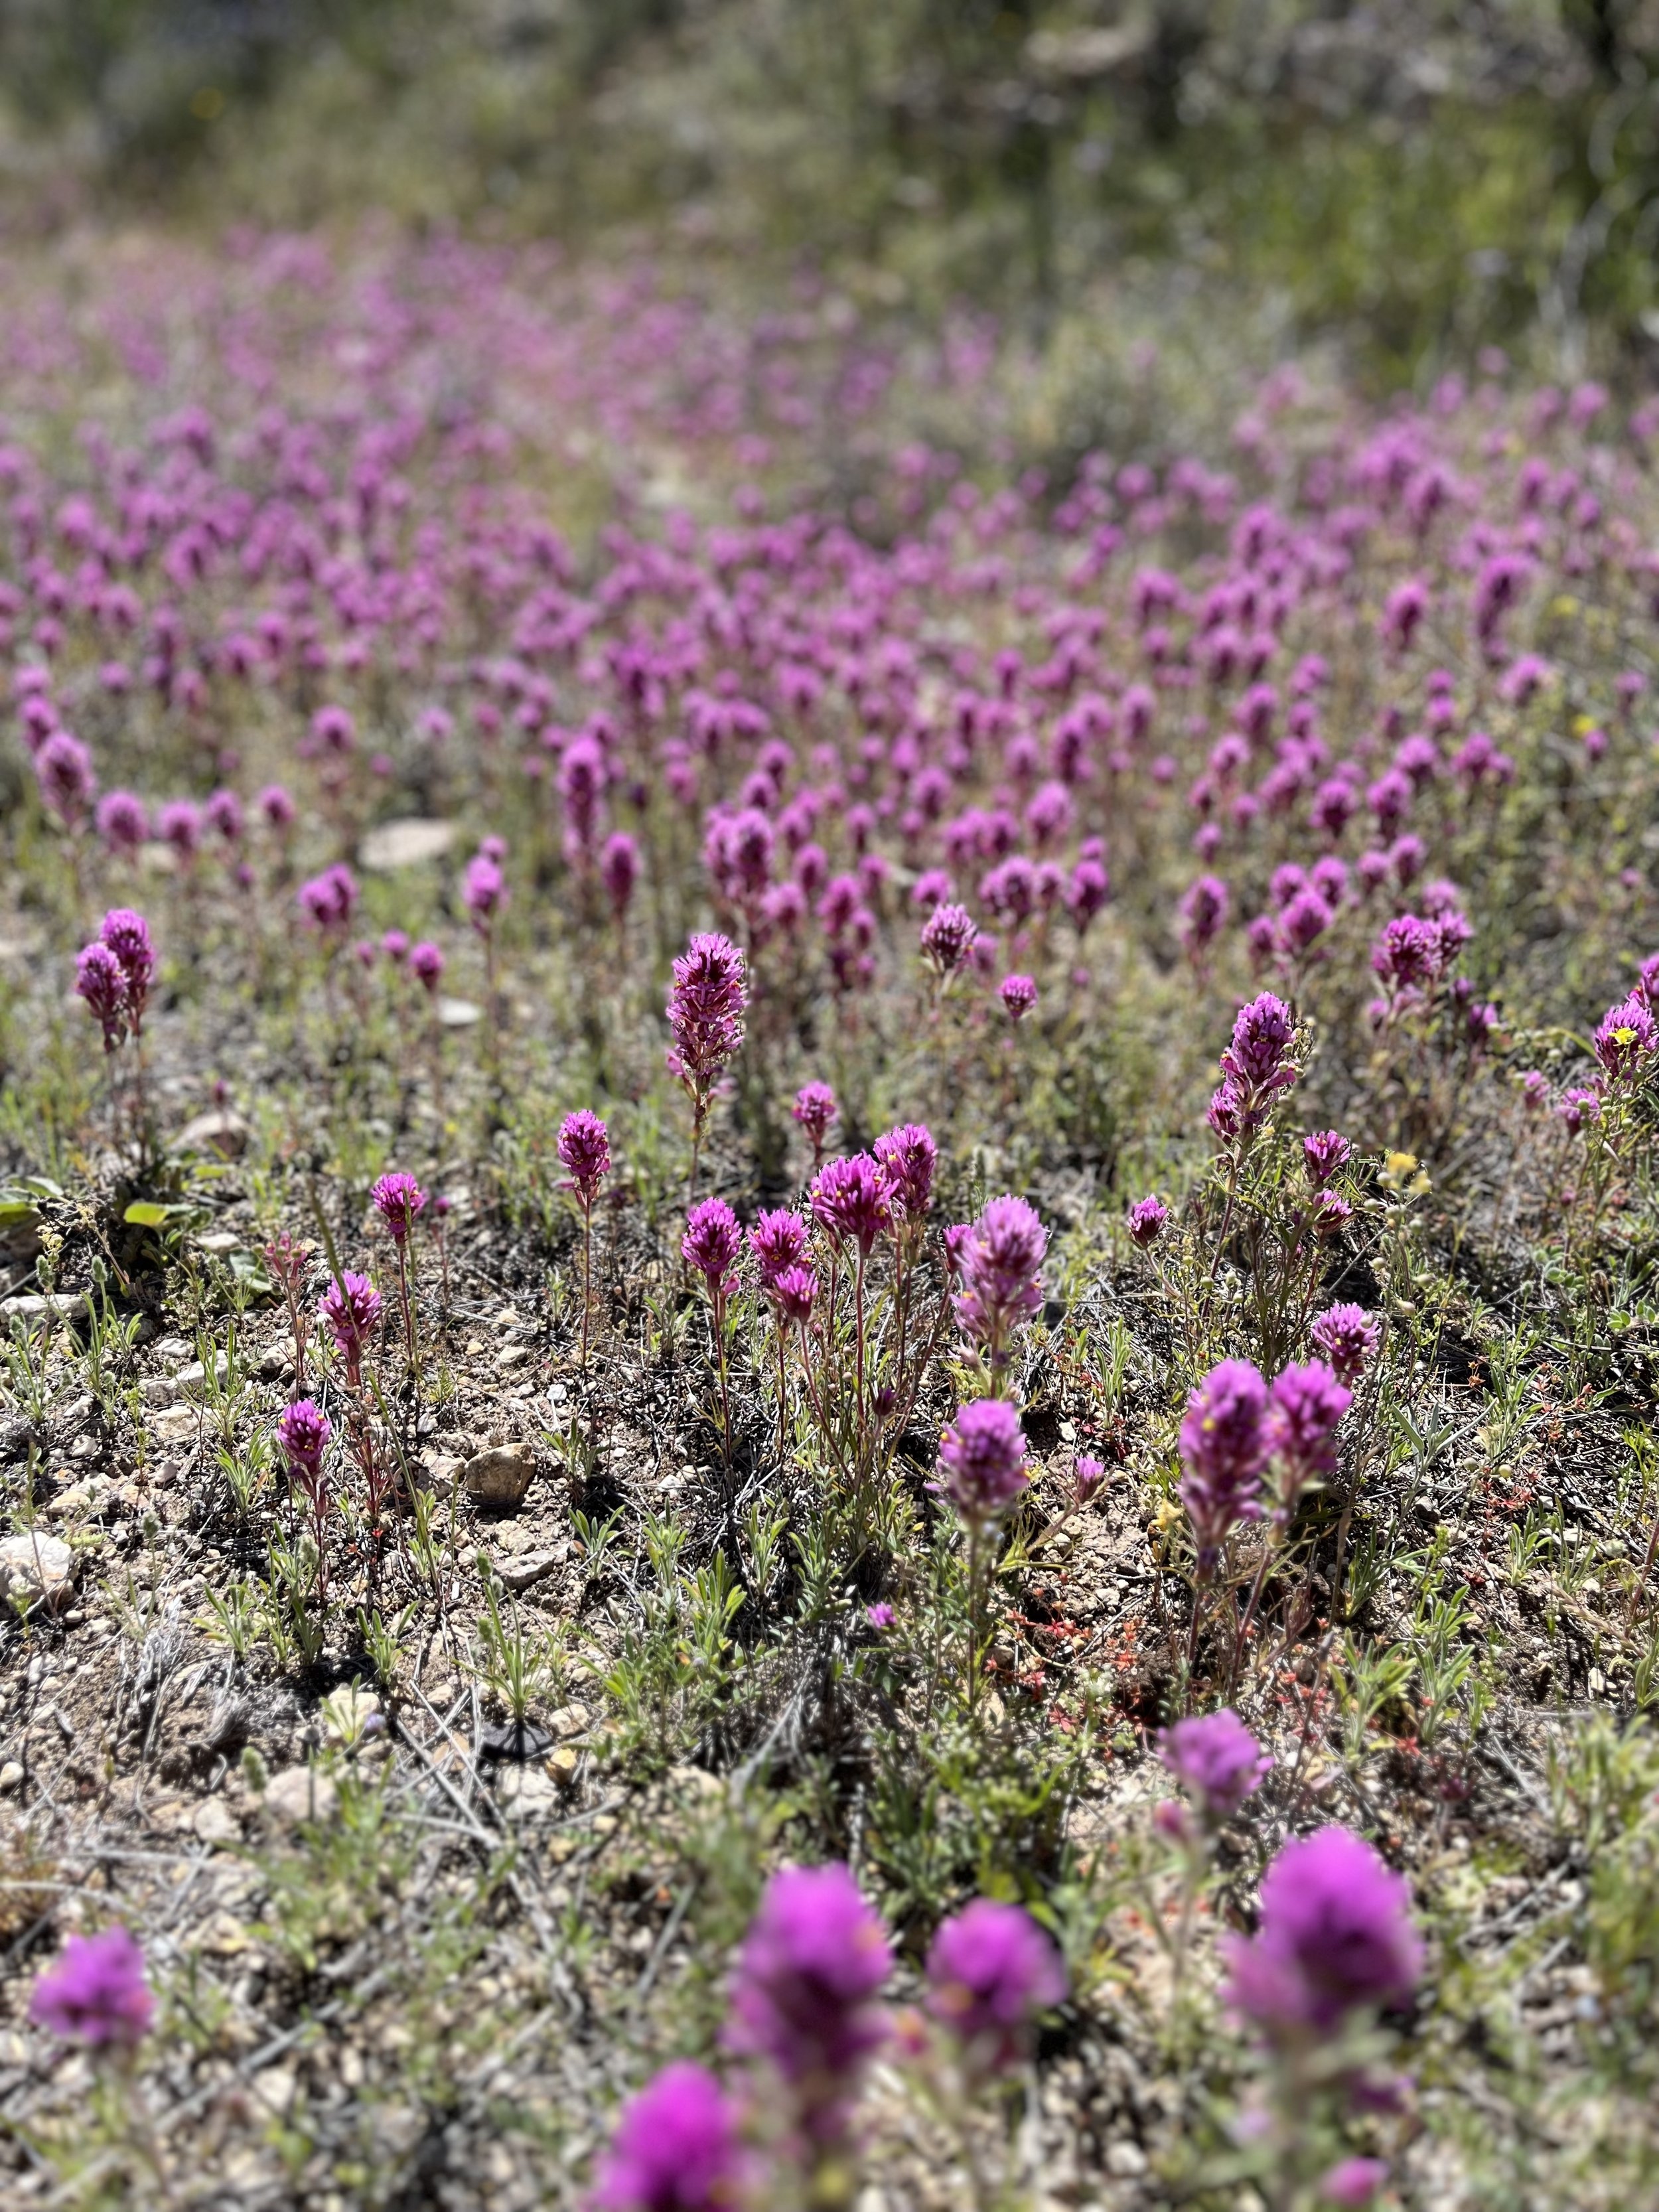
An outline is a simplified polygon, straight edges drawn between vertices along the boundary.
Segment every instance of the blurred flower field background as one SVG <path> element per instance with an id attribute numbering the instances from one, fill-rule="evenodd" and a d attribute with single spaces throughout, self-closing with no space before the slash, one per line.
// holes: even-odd
<path id="1" fill-rule="evenodd" d="M 779 2208 L 1626 2208 L 1659 2201 L 1653 2106 L 1659 1915 L 1659 15 L 1638 1 L 990 7 L 971 0 L 13 2 L 0 23 L 0 2156 L 6 2202 L 55 2206 Z"/>

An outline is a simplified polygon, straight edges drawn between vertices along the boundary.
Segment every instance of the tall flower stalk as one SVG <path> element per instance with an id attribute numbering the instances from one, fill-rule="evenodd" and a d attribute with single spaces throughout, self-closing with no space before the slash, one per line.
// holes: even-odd
<path id="1" fill-rule="evenodd" d="M 592 1290 L 592 1209 L 601 1184 L 611 1164 L 607 1128 L 604 1121 L 588 1109 L 580 1109 L 565 1117 L 557 1142 L 558 1155 L 568 1177 L 563 1188 L 574 1194 L 581 1212 L 583 1226 L 583 1270 L 580 1364 L 585 1370 L 588 1354 Z"/>

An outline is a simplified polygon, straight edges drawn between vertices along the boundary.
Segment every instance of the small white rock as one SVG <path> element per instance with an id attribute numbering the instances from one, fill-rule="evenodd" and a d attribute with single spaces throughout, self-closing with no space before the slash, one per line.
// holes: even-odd
<path id="1" fill-rule="evenodd" d="M 54 1600 L 65 1592 L 72 1565 L 70 1547 L 60 1539 L 29 1531 L 0 1540 L 0 1595 L 31 1599 L 43 1595 Z"/>
<path id="2" fill-rule="evenodd" d="M 272 1776 L 263 1796 L 263 1806 L 268 1816 L 280 1826 L 289 1826 L 308 1820 L 324 1821 L 331 1816 L 337 1798 L 337 1787 L 332 1779 L 309 1765 L 289 1767 Z"/>

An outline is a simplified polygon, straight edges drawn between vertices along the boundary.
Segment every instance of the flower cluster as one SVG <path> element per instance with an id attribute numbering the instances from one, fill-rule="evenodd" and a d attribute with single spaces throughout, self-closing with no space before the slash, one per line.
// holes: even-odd
<path id="1" fill-rule="evenodd" d="M 1007 1194 L 992 1200 L 956 1243 L 953 1255 L 963 1286 L 956 1297 L 956 1314 L 965 1334 L 985 1352 L 994 1372 L 1007 1363 L 1016 1328 L 1042 1310 L 1043 1297 L 1041 1268 L 1047 1251 L 1047 1234 L 1035 1210 L 1023 1199 Z"/>
<path id="2" fill-rule="evenodd" d="M 699 1128 L 706 1116 L 718 1079 L 744 1042 L 744 1014 L 749 995 L 744 956 L 727 938 L 716 933 L 693 935 L 684 953 L 675 959 L 666 1012 L 674 1041 L 668 1055 L 668 1068 L 691 1097 Z"/>
<path id="3" fill-rule="evenodd" d="M 130 908 L 113 908 L 106 914 L 98 939 L 82 949 L 77 957 L 76 991 L 100 1023 L 106 1050 L 113 1052 L 129 1034 L 139 1037 L 157 963 L 154 945 L 146 919 Z"/>

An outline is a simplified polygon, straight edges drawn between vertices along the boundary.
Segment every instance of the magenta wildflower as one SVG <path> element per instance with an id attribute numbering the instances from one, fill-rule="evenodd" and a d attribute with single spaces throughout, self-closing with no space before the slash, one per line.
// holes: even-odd
<path id="1" fill-rule="evenodd" d="M 1556 1113 L 1570 1134 L 1577 1135 L 1585 1125 L 1598 1123 L 1602 1116 L 1603 1101 L 1598 1091 L 1587 1087 L 1575 1087 L 1564 1092 L 1557 1103 Z"/>
<path id="2" fill-rule="evenodd" d="M 741 1232 L 735 1215 L 726 1201 L 711 1197 L 691 1209 L 680 1249 L 684 1260 L 703 1274 L 712 1294 L 729 1289 L 732 1269 L 741 1247 Z"/>
<path id="3" fill-rule="evenodd" d="M 1041 1310 L 1044 1297 L 1040 1270 L 1046 1254 L 1047 1234 L 1037 1214 L 1024 1200 L 1006 1194 L 990 1201 L 959 1245 L 955 1255 L 964 1286 L 955 1298 L 955 1311 L 966 1334 L 984 1350 L 994 1369 L 1006 1364 L 1013 1328 Z"/>
<path id="4" fill-rule="evenodd" d="M 623 831 L 612 833 L 602 851 L 599 873 L 615 920 L 620 924 L 628 911 L 639 873 L 639 851 L 635 839 Z"/>
<path id="5" fill-rule="evenodd" d="M 1248 1360 L 1229 1359 L 1219 1364 L 1191 1394 L 1179 1437 L 1183 1470 L 1178 1490 L 1193 1523 L 1200 1578 L 1212 1571 L 1227 1536 L 1239 1521 L 1260 1517 L 1259 1489 L 1271 1446 L 1267 1429 L 1268 1389 L 1258 1370 Z"/>
<path id="6" fill-rule="evenodd" d="M 730 2048 L 771 2064 L 790 2092 L 796 2120 L 811 2151 L 822 2155 L 834 2149 L 844 2136 L 864 2063 L 885 2039 L 889 2024 L 876 1996 L 890 1972 L 891 1958 L 884 1930 L 845 1865 L 835 1863 L 815 1868 L 787 1867 L 772 1877 L 743 1944 L 731 1994 L 726 2039 Z"/>
<path id="7" fill-rule="evenodd" d="M 308 923 L 331 939 L 343 939 L 361 896 L 355 877 L 343 864 L 337 864 L 301 885 L 296 896 Z"/>
<path id="8" fill-rule="evenodd" d="M 1067 1993 L 1067 1978 L 1057 1949 L 1026 1911 L 1018 1906 L 980 1897 L 938 1928 L 926 1959 L 927 2010 L 951 2034 L 969 2076 L 983 2079 L 1005 2072 L 1030 2051 L 1037 2015 L 1061 2002 Z"/>
<path id="9" fill-rule="evenodd" d="M 422 939 L 411 947 L 408 957 L 410 971 L 431 996 L 435 994 L 447 964 L 444 954 L 438 945 Z"/>
<path id="10" fill-rule="evenodd" d="M 1192 1799 L 1200 1820 L 1207 1826 L 1218 1826 L 1231 1817 L 1255 1791 L 1274 1763 L 1230 1707 L 1213 1713 L 1188 1718 L 1159 1732 L 1157 1747 L 1161 1762 Z"/>
<path id="11" fill-rule="evenodd" d="M 1211 874 L 1196 879 L 1183 895 L 1179 904 L 1180 936 L 1188 956 L 1197 963 L 1226 921 L 1230 903 L 1227 884 Z"/>
<path id="12" fill-rule="evenodd" d="M 1595 1055 L 1610 1081 L 1619 1085 L 1633 1083 L 1659 1044 L 1659 1029 L 1642 995 L 1634 994 L 1609 1008 L 1595 1033 L 1593 1041 Z"/>
<path id="13" fill-rule="evenodd" d="M 815 1172 L 818 1166 L 830 1127 L 839 1119 L 837 1101 L 830 1085 L 816 1080 L 802 1087 L 796 1094 L 791 1115 L 805 1132 L 813 1146 Z"/>
<path id="14" fill-rule="evenodd" d="M 139 2044 L 152 2025 L 155 2000 L 147 1984 L 143 1951 L 127 1928 L 116 1924 L 89 1936 L 70 1936 L 59 1960 L 37 1979 L 28 2008 L 31 2022 L 60 2037 L 95 2049 L 112 2045 L 129 2050 Z"/>
<path id="15" fill-rule="evenodd" d="M 714 933 L 693 935 L 684 953 L 672 962 L 673 981 L 665 1012 L 676 1041 L 668 1055 L 669 1070 L 685 1088 L 693 1103 L 696 1135 L 700 1137 L 718 1078 L 744 1042 L 743 1014 L 749 997 L 744 955 L 727 938 Z"/>
<path id="16" fill-rule="evenodd" d="M 783 1273 L 799 1266 L 806 1256 L 810 1233 L 806 1223 L 792 1210 L 780 1208 L 763 1211 L 748 1233 L 748 1242 L 758 1267 L 763 1287 L 770 1291 Z"/>
<path id="17" fill-rule="evenodd" d="M 333 1433 L 330 1419 L 313 1401 L 305 1398 L 288 1406 L 277 1421 L 277 1439 L 291 1475 L 308 1491 L 314 1489 L 320 1479 L 323 1461 Z"/>
<path id="18" fill-rule="evenodd" d="M 968 960 L 977 934 L 976 926 L 965 908 L 947 900 L 935 906 L 921 931 L 921 947 L 925 958 L 942 981 L 955 974 Z"/>
<path id="19" fill-rule="evenodd" d="M 809 1191 L 809 1203 L 815 1219 L 836 1239 L 855 1245 L 861 1259 L 866 1259 L 881 1236 L 891 1227 L 894 1216 L 894 1191 L 884 1169 L 872 1154 L 861 1153 L 829 1162 L 816 1176 Z"/>
<path id="20" fill-rule="evenodd" d="M 1335 1304 L 1315 1317 L 1309 1332 L 1315 1348 L 1322 1352 L 1338 1382 L 1352 1386 L 1375 1356 L 1381 1340 L 1381 1322 L 1357 1304 Z"/>
<path id="21" fill-rule="evenodd" d="M 784 1270 L 769 1287 L 781 1316 L 803 1327 L 810 1321 L 818 1290 L 817 1278 L 811 1267 L 799 1265 Z"/>
<path id="22" fill-rule="evenodd" d="M 1036 1006 L 1038 995 L 1036 984 L 1030 976 L 1020 975 L 1011 975 L 1005 977 L 999 988 L 999 995 L 1005 1010 L 1013 1022 L 1018 1023 Z"/>
<path id="23" fill-rule="evenodd" d="M 84 744 L 66 731 L 59 728 L 48 736 L 34 757 L 33 765 L 41 798 L 48 810 L 70 830 L 76 828 L 90 810 L 98 788 L 90 752 Z"/>
<path id="24" fill-rule="evenodd" d="M 1318 2190 L 1321 2201 L 1349 2212 L 1364 2212 L 1388 2179 L 1389 2169 L 1384 2161 L 1370 2157 L 1354 2156 L 1344 2160 L 1329 2168 L 1319 2180 Z"/>
<path id="25" fill-rule="evenodd" d="M 400 1247 L 406 1242 L 415 1221 L 426 1206 L 427 1194 L 412 1175 L 398 1170 L 381 1176 L 372 1188 L 371 1197 L 374 1208 L 395 1244 Z"/>
<path id="26" fill-rule="evenodd" d="M 984 1399 L 963 1405 L 943 1432 L 939 1455 L 942 1476 L 934 1486 L 971 1526 L 981 1525 L 999 1518 L 1029 1486 L 1027 1441 L 1014 1407 L 1003 1399 Z"/>
<path id="27" fill-rule="evenodd" d="M 1352 1155 L 1352 1149 L 1347 1141 L 1334 1130 L 1309 1133 L 1304 1138 L 1303 1147 L 1304 1164 L 1310 1182 L 1316 1191 L 1326 1188 L 1347 1164 Z"/>
<path id="28" fill-rule="evenodd" d="M 574 1192 L 585 1212 L 592 1206 L 601 1182 L 611 1166 L 608 1133 L 605 1123 L 588 1109 L 574 1110 L 563 1121 L 557 1140 L 557 1155 L 569 1178 L 568 1188 Z"/>
<path id="29" fill-rule="evenodd" d="M 101 941 L 86 945 L 77 957 L 75 989 L 100 1024 L 105 1050 L 113 1054 L 126 1036 L 127 980 L 117 956 Z"/>
<path id="30" fill-rule="evenodd" d="M 134 794 L 123 789 L 108 793 L 98 802 L 95 826 L 111 853 L 125 855 L 133 854 L 149 835 L 149 817 L 142 801 Z"/>
<path id="31" fill-rule="evenodd" d="M 1280 1468 L 1280 1516 L 1289 1519 L 1301 1492 L 1310 1482 L 1328 1480 L 1336 1468 L 1335 1431 L 1352 1402 L 1352 1394 L 1329 1365 L 1317 1361 L 1287 1365 L 1273 1381 L 1267 1424 L 1272 1451 Z"/>
<path id="32" fill-rule="evenodd" d="M 158 959 L 145 917 L 129 908 L 113 908 L 106 913 L 100 930 L 100 939 L 119 962 L 126 982 L 126 1015 L 135 1035 L 139 1033 Z"/>
<path id="33" fill-rule="evenodd" d="M 1091 1502 L 1104 1480 L 1107 1470 L 1103 1462 L 1097 1457 L 1080 1454 L 1075 1460 L 1073 1469 L 1073 1504 L 1079 1509 L 1085 1507 Z"/>
<path id="34" fill-rule="evenodd" d="M 483 934 L 489 934 L 497 916 L 505 909 L 510 897 L 498 859 L 482 848 L 467 865 L 462 888 L 462 901 L 474 927 Z"/>
<path id="35" fill-rule="evenodd" d="M 907 1224 L 921 1222 L 931 1208 L 933 1185 L 937 1161 L 937 1146 L 930 1131 L 923 1125 L 908 1124 L 895 1127 L 875 1139 L 874 1155 L 885 1173 L 896 1209 Z"/>
<path id="36" fill-rule="evenodd" d="M 1293 1086 L 1298 1078 L 1289 1056 L 1296 1033 L 1290 1009 L 1273 993 L 1264 993 L 1239 1010 L 1230 1043 L 1219 1058 L 1225 1085 L 1237 1096 L 1246 1132 L 1260 1125 L 1274 1096 Z"/>
<path id="37" fill-rule="evenodd" d="M 1136 1200 L 1128 1209 L 1127 1227 L 1132 1241 L 1140 1249 L 1148 1249 L 1161 1237 L 1170 1220 L 1170 1211 L 1167 1206 L 1154 1194 Z"/>
<path id="38" fill-rule="evenodd" d="M 589 2203 L 593 2212 L 733 2212 L 739 2198 L 742 2157 L 736 2112 L 713 2075 L 699 2065 L 680 2061 L 665 2068 L 625 2107 L 598 2173 Z"/>
<path id="39" fill-rule="evenodd" d="M 319 1304 L 319 1317 L 328 1329 L 337 1351 L 345 1363 L 349 1381 L 355 1387 L 360 1383 L 363 1353 L 381 1313 L 381 1299 L 368 1277 L 347 1271 L 332 1282 Z"/>
<path id="40" fill-rule="evenodd" d="M 1408 1887 L 1359 1837 L 1340 1826 L 1328 1826 L 1304 1838 L 1293 1838 L 1280 1850 L 1261 1886 L 1259 1932 L 1252 1938 L 1223 1939 L 1231 1977 L 1223 1993 L 1225 2002 L 1275 2044 L 1301 2044 L 1338 2030 L 1353 2014 L 1402 2001 L 1413 1990 L 1421 1971 L 1424 1950 L 1410 1917 Z"/>

